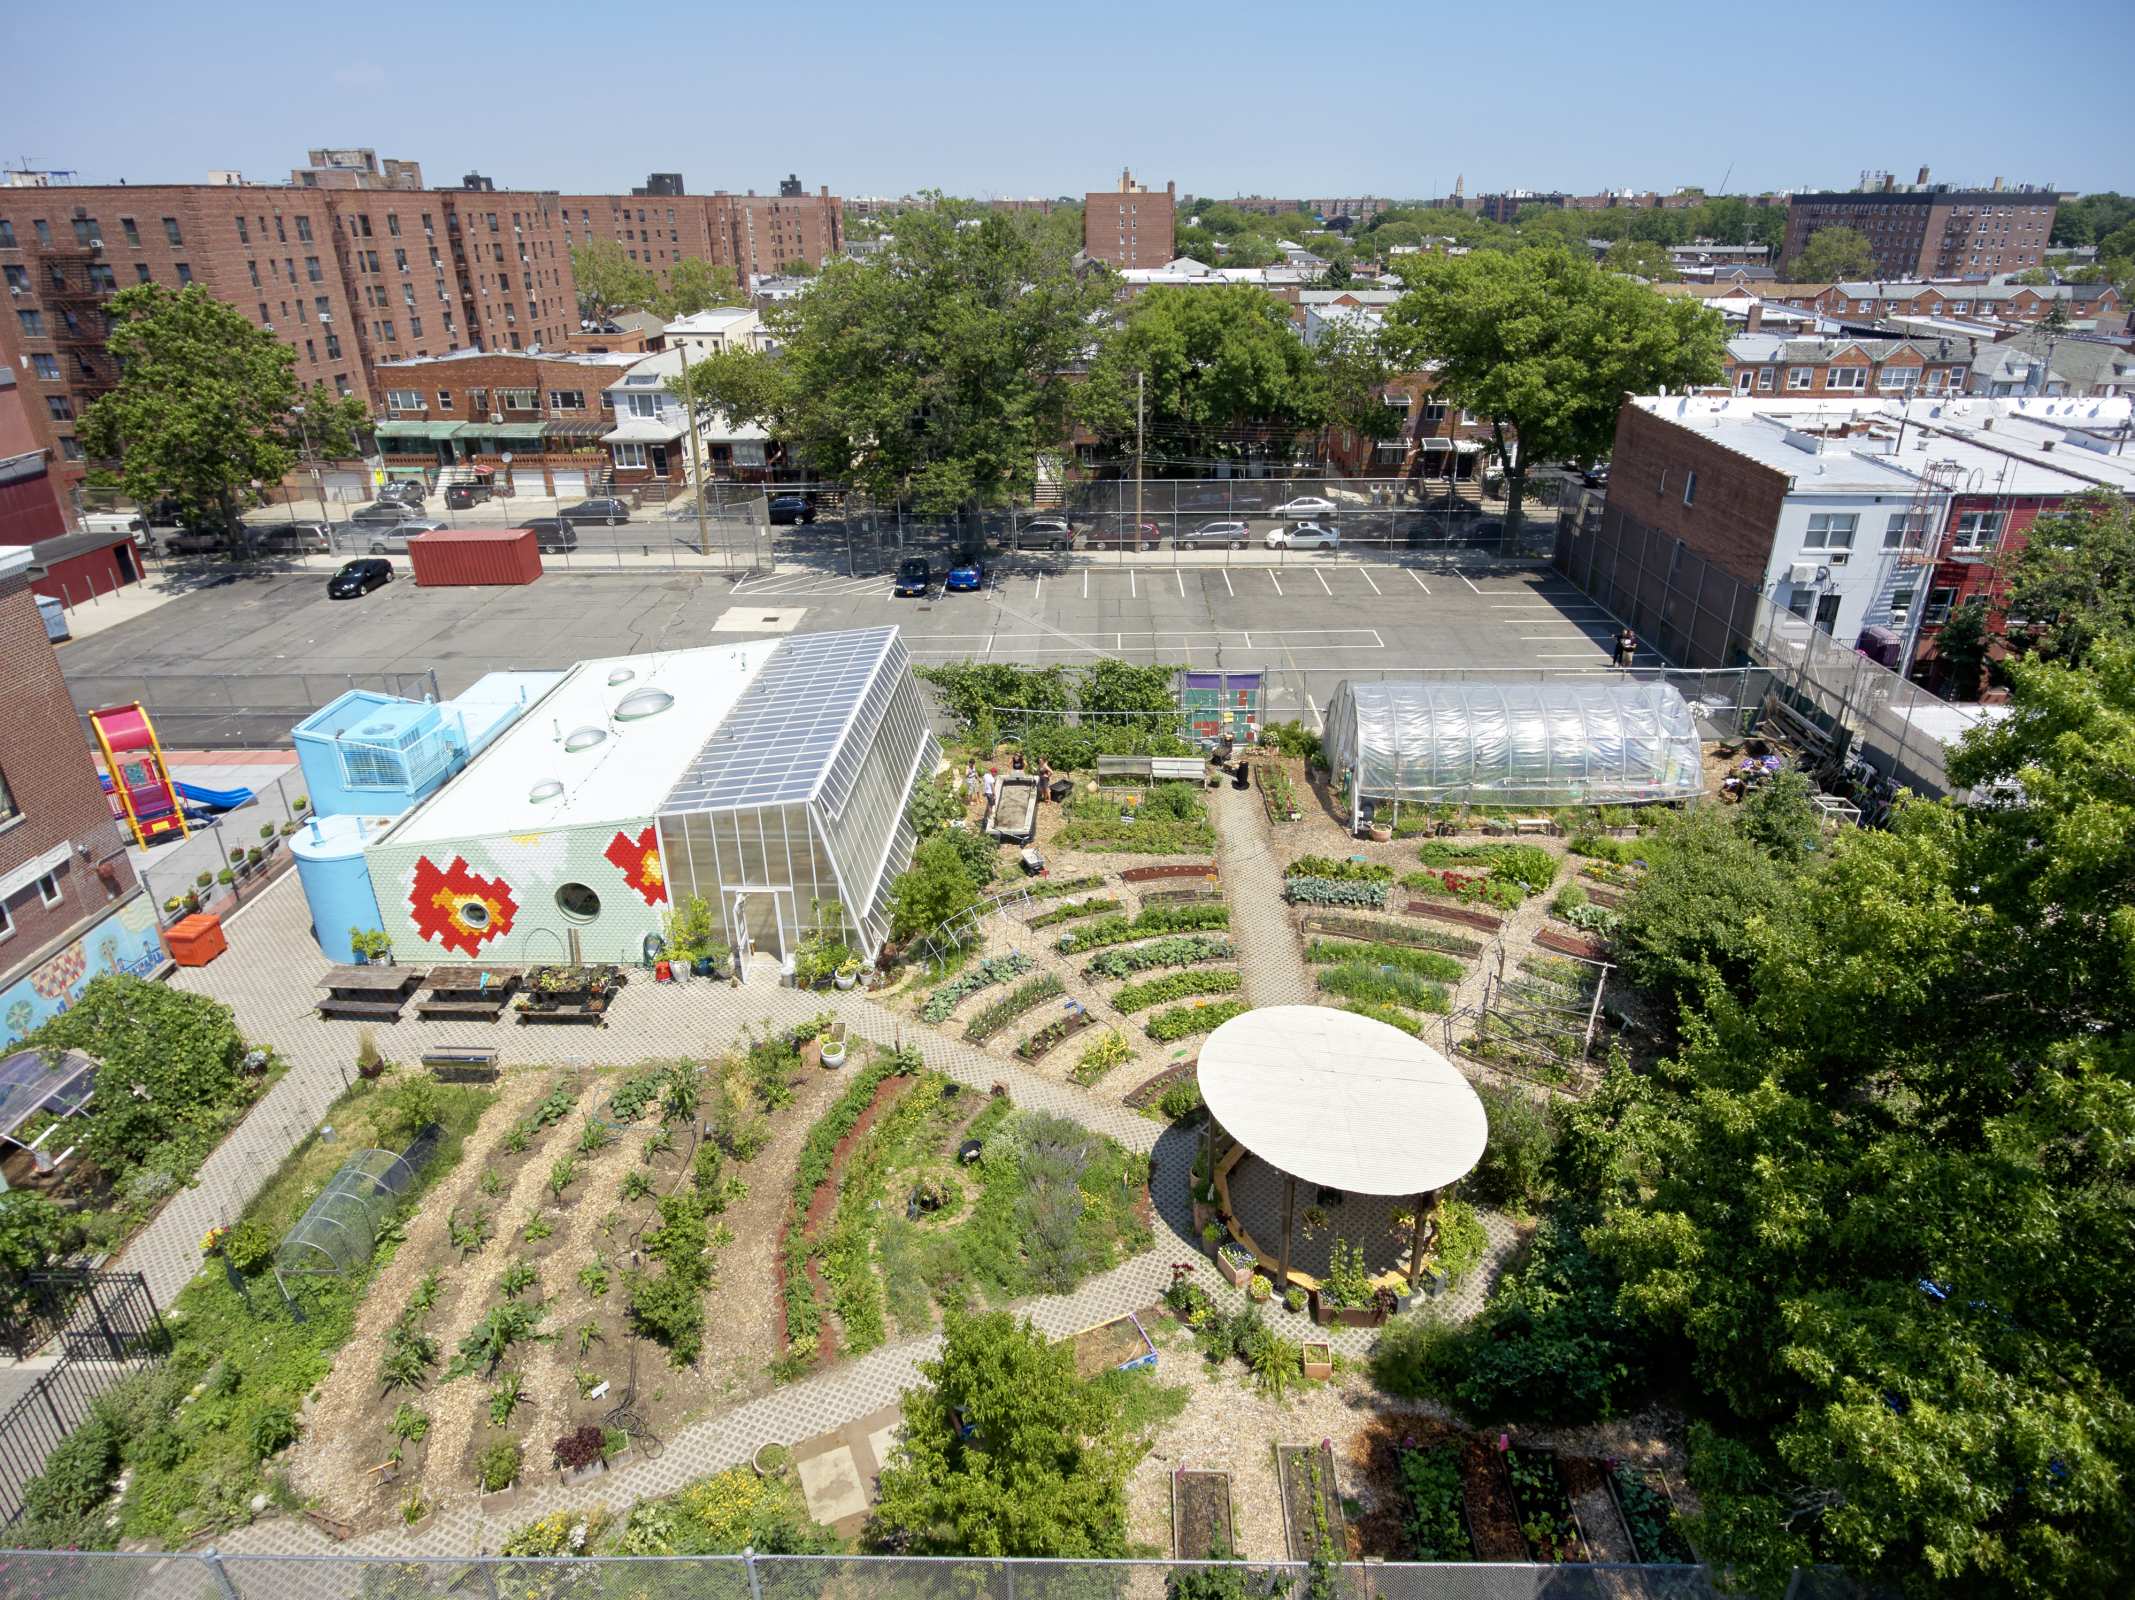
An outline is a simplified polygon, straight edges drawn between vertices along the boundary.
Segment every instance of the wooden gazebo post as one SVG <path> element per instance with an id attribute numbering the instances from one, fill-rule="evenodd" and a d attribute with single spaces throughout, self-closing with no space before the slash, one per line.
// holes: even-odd
<path id="1" fill-rule="evenodd" d="M 1296 1177 L 1285 1174 L 1282 1237 L 1276 1287 L 1280 1292 L 1289 1289 L 1289 1268 L 1292 1243 L 1296 1188 Z"/>
<path id="2" fill-rule="evenodd" d="M 1412 1296 L 1415 1292 L 1420 1281 L 1421 1265 L 1427 1226 L 1436 1209 L 1439 1191 L 1434 1190 L 1421 1193 L 1415 1199 L 1410 1269 L 1408 1275 L 1408 1287 Z"/>

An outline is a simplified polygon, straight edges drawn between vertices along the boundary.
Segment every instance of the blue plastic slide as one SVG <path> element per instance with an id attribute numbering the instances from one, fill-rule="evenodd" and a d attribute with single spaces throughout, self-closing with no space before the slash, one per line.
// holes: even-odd
<path id="1" fill-rule="evenodd" d="M 175 782 L 174 787 L 180 799 L 213 812 L 222 812 L 234 810 L 254 800 L 254 791 L 249 788 L 226 790 L 208 789 L 182 782 Z"/>

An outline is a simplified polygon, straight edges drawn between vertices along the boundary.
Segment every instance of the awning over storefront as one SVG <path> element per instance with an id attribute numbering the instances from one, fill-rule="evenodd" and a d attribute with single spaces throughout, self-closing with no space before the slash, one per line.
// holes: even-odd
<path id="1" fill-rule="evenodd" d="M 685 430 L 679 422 L 669 422 L 654 418 L 627 418 L 601 436 L 603 443 L 666 443 L 682 438 Z"/>
<path id="2" fill-rule="evenodd" d="M 467 424 L 453 421 L 401 420 L 378 420 L 371 425 L 374 432 L 382 436 L 388 435 L 433 440 L 449 439 L 455 436 Z"/>
<path id="3" fill-rule="evenodd" d="M 470 442 L 481 439 L 491 439 L 513 444 L 536 442 L 543 437 L 545 424 L 537 422 L 496 423 L 462 423 L 455 435 L 457 439 Z"/>

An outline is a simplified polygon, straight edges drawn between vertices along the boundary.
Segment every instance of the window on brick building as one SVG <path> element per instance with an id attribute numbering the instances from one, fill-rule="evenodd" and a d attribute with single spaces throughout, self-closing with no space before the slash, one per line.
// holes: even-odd
<path id="1" fill-rule="evenodd" d="M 426 236 L 434 236 L 434 225 L 431 213 L 424 212 L 420 214 L 421 225 Z"/>
<path id="2" fill-rule="evenodd" d="M 2003 527 L 2003 513 L 1975 511 L 1960 513 L 1957 519 L 1955 545 L 1957 549 L 1969 552 L 1990 549 L 1999 543 Z"/>
<path id="3" fill-rule="evenodd" d="M 1735 389 L 1737 393 L 1751 393 L 1754 381 L 1754 370 L 1746 367 L 1738 370 L 1736 374 Z"/>
<path id="4" fill-rule="evenodd" d="M 441 389 L 436 392 L 437 409 L 442 412 L 451 412 L 454 408 L 453 396 L 449 390 Z"/>
<path id="5" fill-rule="evenodd" d="M 173 246 L 182 245 L 183 241 L 182 232 L 177 218 L 165 216 L 162 220 L 167 242 Z"/>
<path id="6" fill-rule="evenodd" d="M 17 293 L 27 293 L 30 288 L 30 278 L 26 269 L 18 265 L 9 265 L 4 268 L 5 281 L 10 290 Z"/>
<path id="7" fill-rule="evenodd" d="M 193 279 L 192 271 L 188 263 L 181 262 L 176 264 L 176 271 L 178 280 L 181 287 L 192 283 Z"/>
<path id="8" fill-rule="evenodd" d="M 268 306 L 265 302 L 257 303 L 258 319 L 263 326 L 271 326 L 271 319 Z"/>
<path id="9" fill-rule="evenodd" d="M 137 281 L 143 283 L 150 282 L 152 277 L 151 269 L 147 263 L 136 263 Z"/>
<path id="10" fill-rule="evenodd" d="M 36 376 L 44 380 L 57 381 L 61 376 L 61 370 L 55 357 L 42 353 L 31 356 L 31 360 Z"/>
<path id="11" fill-rule="evenodd" d="M 70 461 L 80 461 L 84 459 L 84 452 L 78 440 L 70 435 L 62 435 L 58 440 L 63 458 Z"/>
<path id="12" fill-rule="evenodd" d="M 470 413 L 486 413 L 489 409 L 489 391 L 485 388 L 473 388 L 468 393 Z"/>
<path id="13" fill-rule="evenodd" d="M 121 228 L 126 242 L 130 247 L 139 248 L 142 243 L 136 221 L 133 217 L 121 217 Z M 240 239 L 244 239 L 244 219 L 238 218 L 238 224 Z"/>
<path id="14" fill-rule="evenodd" d="M 404 274 L 409 271 L 409 263 L 406 250 L 397 246 L 394 251 L 395 262 L 397 271 Z"/>
<path id="15" fill-rule="evenodd" d="M 584 391 L 579 390 L 566 390 L 562 391 L 550 391 L 549 402 L 551 411 L 583 411 L 585 407 Z"/>
<path id="16" fill-rule="evenodd" d="M 397 337 L 394 320 L 385 318 L 382 323 L 382 337 L 388 341 L 394 341 Z"/>
<path id="17" fill-rule="evenodd" d="M 496 234 L 500 231 L 497 213 L 485 213 L 484 218 L 488 231 Z"/>
<path id="18" fill-rule="evenodd" d="M 346 397 L 351 391 L 349 381 L 345 373 L 335 373 L 333 379 L 338 396 Z"/>
<path id="19" fill-rule="evenodd" d="M 43 316 L 39 310 L 18 310 L 18 318 L 23 334 L 28 337 L 43 337 L 45 332 Z"/>
<path id="20" fill-rule="evenodd" d="M 1826 388 L 1835 392 L 1865 391 L 1867 384 L 1867 367 L 1858 365 L 1833 366 L 1826 370 Z"/>
<path id="21" fill-rule="evenodd" d="M 63 897 L 61 887 L 55 873 L 46 873 L 37 880 L 38 891 L 43 905 L 48 908 L 58 905 Z"/>
<path id="22" fill-rule="evenodd" d="M 75 218 L 71 224 L 77 244 L 85 247 L 101 244 L 101 234 L 96 220 L 92 218 Z"/>
<path id="23" fill-rule="evenodd" d="M 1687 471 L 1682 497 L 1682 503 L 1686 506 L 1693 506 L 1697 484 L 1697 474 L 1695 470 Z"/>
<path id="24" fill-rule="evenodd" d="M 538 390 L 526 388 L 504 388 L 497 391 L 499 409 L 506 411 L 533 411 L 538 409 Z"/>
<path id="25" fill-rule="evenodd" d="M 337 335 L 329 332 L 325 337 L 327 357 L 330 360 L 337 360 L 341 358 L 342 351 L 341 344 Z"/>
<path id="26" fill-rule="evenodd" d="M 421 391 L 409 390 L 389 390 L 387 394 L 387 403 L 390 410 L 403 411 L 419 411 L 425 409 Z"/>
<path id="27" fill-rule="evenodd" d="M 318 358 L 315 342 L 307 337 L 304 341 L 307 361 L 315 364 Z"/>
<path id="28" fill-rule="evenodd" d="M 13 799 L 11 790 L 8 785 L 4 773 L 0 773 L 0 823 L 11 821 L 22 814 Z"/>
<path id="29" fill-rule="evenodd" d="M 33 230 L 38 243 L 42 246 L 50 246 L 52 242 L 52 234 L 49 223 L 45 218 L 33 219 Z"/>
<path id="30" fill-rule="evenodd" d="M 17 242 L 12 223 L 10 219 L 0 218 L 0 247 L 12 248 L 16 247 Z"/>
<path id="31" fill-rule="evenodd" d="M 71 400 L 67 395 L 50 395 L 45 398 L 51 418 L 57 421 L 68 421 L 73 419 Z"/>
<path id="32" fill-rule="evenodd" d="M 1928 625 L 1938 625 L 1946 621 L 1955 603 L 1957 591 L 1954 586 L 1931 588 L 1922 621 Z"/>
<path id="33" fill-rule="evenodd" d="M 388 211 L 386 220 L 389 236 L 398 237 L 402 234 L 397 213 Z"/>

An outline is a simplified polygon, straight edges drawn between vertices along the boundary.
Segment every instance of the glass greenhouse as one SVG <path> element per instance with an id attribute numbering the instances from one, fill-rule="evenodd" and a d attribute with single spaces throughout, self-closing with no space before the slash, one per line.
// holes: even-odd
<path id="1" fill-rule="evenodd" d="M 671 789 L 657 814 L 663 860 L 675 895 L 698 894 L 718 909 L 733 948 L 785 956 L 831 921 L 829 907 L 841 907 L 845 940 L 871 957 L 888 935 L 890 881 L 909 863 L 916 841 L 904 811 L 913 782 L 930 771 L 939 754 L 924 699 L 896 628 L 786 637 L 748 685 Z"/>
<path id="2" fill-rule="evenodd" d="M 1693 800 L 1703 789 L 1700 741 L 1690 707 L 1674 687 L 1663 683 L 1558 680 L 1512 683 L 1349 680 L 1340 685 L 1326 712 L 1324 740 L 1328 764 L 1350 806 L 1353 827 L 1371 811 L 1406 802 L 1547 805 L 1619 805 Z"/>

